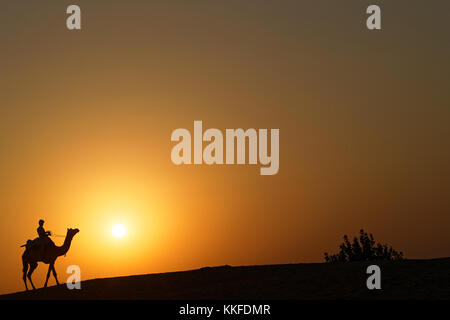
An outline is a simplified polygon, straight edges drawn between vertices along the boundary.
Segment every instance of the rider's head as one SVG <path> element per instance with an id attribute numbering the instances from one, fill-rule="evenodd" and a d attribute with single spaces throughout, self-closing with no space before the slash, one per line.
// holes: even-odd
<path id="1" fill-rule="evenodd" d="M 42 226 L 43 226 L 44 222 L 45 221 L 41 219 L 40 221 L 39 219 L 39 225 Z"/>

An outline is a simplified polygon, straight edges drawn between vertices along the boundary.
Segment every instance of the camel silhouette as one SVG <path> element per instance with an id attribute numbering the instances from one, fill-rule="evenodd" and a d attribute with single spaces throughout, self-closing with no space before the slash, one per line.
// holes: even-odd
<path id="1" fill-rule="evenodd" d="M 70 247 L 73 238 L 79 231 L 79 229 L 74 229 L 68 228 L 66 236 L 64 242 L 62 246 L 57 246 L 50 242 L 42 253 L 39 247 L 33 246 L 31 240 L 28 240 L 26 246 L 25 244 L 26 249 L 22 256 L 23 268 L 23 280 L 25 284 L 26 289 L 28 292 L 27 279 L 26 281 L 27 276 L 34 290 L 36 289 L 32 281 L 31 276 L 33 272 L 37 267 L 39 262 L 43 262 L 50 265 L 49 266 L 44 287 L 47 287 L 48 280 L 50 276 L 51 270 L 58 286 L 59 284 L 54 264 L 58 257 L 66 254 Z"/>

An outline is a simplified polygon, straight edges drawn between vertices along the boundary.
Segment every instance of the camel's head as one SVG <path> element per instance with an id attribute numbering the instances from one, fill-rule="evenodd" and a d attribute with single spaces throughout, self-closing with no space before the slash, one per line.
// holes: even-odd
<path id="1" fill-rule="evenodd" d="M 78 228 L 72 229 L 73 228 L 68 228 L 67 231 L 67 237 L 73 238 L 80 230 Z"/>

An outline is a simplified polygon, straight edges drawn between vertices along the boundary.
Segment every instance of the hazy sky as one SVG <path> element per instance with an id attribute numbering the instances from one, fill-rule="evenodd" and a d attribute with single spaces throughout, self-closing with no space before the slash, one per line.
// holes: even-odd
<path id="1" fill-rule="evenodd" d="M 323 261 L 323 251 L 337 251 L 342 234 L 356 234 L 361 227 L 373 233 L 376 239 L 391 244 L 410 258 L 450 256 L 450 50 L 449 1 L 375 1 L 382 8 L 382 31 L 367 31 L 365 9 L 373 1 L 229 1 L 75 1 L 82 8 L 82 31 L 67 31 L 65 8 L 74 1 L 2 1 L 0 20 L 0 242 L 2 256 L 0 268 L 0 293 L 22 290 L 20 244 L 36 236 L 37 220 L 44 218 L 48 229 L 62 235 L 68 227 L 80 229 L 67 256 L 59 258 L 55 266 L 62 282 L 66 280 L 65 269 L 69 264 L 79 264 L 84 278 L 171 271 L 216 265 L 245 265 Z M 193 130 L 193 120 L 202 120 L 204 128 L 280 128 L 280 172 L 273 176 L 260 176 L 259 166 L 175 166 L 170 160 L 171 132 L 178 127 Z M 129 232 L 121 241 L 110 236 L 111 225 L 118 222 L 125 224 Z M 47 265 L 40 264 L 32 279 L 38 287 L 43 285 Z M 58 245 L 63 238 L 53 238 Z"/>

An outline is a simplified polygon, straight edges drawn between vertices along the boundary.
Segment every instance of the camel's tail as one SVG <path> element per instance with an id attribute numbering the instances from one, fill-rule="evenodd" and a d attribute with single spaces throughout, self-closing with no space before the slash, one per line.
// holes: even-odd
<path id="1" fill-rule="evenodd" d="M 31 246 L 32 241 L 31 240 L 27 240 L 26 244 L 21 245 L 20 247 L 24 247 L 29 248 L 30 244 Z"/>

